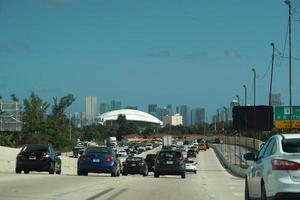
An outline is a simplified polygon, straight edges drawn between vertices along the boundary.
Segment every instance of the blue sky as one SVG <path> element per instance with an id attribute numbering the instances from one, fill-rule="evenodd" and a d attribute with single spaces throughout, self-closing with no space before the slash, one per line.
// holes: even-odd
<path id="1" fill-rule="evenodd" d="M 45 100 L 52 102 L 52 97 L 72 93 L 78 98 L 70 110 L 75 111 L 84 111 L 84 96 L 95 94 L 100 102 L 107 102 L 113 99 L 121 99 L 124 105 L 136 105 L 142 110 L 146 110 L 148 103 L 156 103 L 162 106 L 170 103 L 174 106 L 185 104 L 195 107 L 206 107 L 209 119 L 218 107 L 226 106 L 236 95 L 240 95 L 243 102 L 243 84 L 248 85 L 248 102 L 253 103 L 252 86 L 253 75 L 251 68 L 255 68 L 257 72 L 257 104 L 267 104 L 270 74 L 267 70 L 271 60 L 271 49 L 270 42 L 274 42 L 277 49 L 274 77 L 273 91 L 281 93 L 284 102 L 288 103 L 288 59 L 280 57 L 279 52 L 283 52 L 287 28 L 288 7 L 280 0 L 228 0 L 224 1 L 220 0 L 0 0 L 0 95 L 7 100 L 12 92 L 22 99 L 29 96 L 31 91 L 35 91 Z M 300 1 L 292 0 L 293 10 L 293 80 L 293 103 L 300 106 Z"/>

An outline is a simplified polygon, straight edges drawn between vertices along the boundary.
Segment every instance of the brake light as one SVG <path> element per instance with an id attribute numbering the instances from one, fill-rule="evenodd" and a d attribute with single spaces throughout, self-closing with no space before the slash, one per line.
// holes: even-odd
<path id="1" fill-rule="evenodd" d="M 107 162 L 112 162 L 114 158 L 113 156 L 109 156 L 104 160 Z"/>
<path id="2" fill-rule="evenodd" d="M 17 155 L 17 158 L 15 158 L 19 161 L 24 159 L 24 156 L 22 155 Z"/>
<path id="3" fill-rule="evenodd" d="M 86 156 L 84 155 L 80 155 L 79 160 L 86 160 Z"/>
<path id="4" fill-rule="evenodd" d="M 300 163 L 295 162 L 282 159 L 275 159 L 271 161 L 272 165 L 272 170 L 287 170 L 294 171 L 300 169 Z"/>

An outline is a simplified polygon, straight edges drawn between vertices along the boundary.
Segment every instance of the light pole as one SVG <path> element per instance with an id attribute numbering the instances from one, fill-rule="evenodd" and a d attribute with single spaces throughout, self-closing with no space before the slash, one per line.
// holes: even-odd
<path id="1" fill-rule="evenodd" d="M 240 99 L 239 95 L 236 95 L 238 103 L 238 106 L 240 106 Z"/>
<path id="2" fill-rule="evenodd" d="M 291 42 L 291 7 L 292 9 L 290 0 L 284 0 L 284 2 L 288 5 L 289 11 L 289 19 L 288 21 L 289 27 L 288 31 L 289 29 L 289 106 L 290 110 L 289 114 L 289 118 L 290 124 L 289 122 L 290 131 L 292 128 L 292 74 L 291 70 L 292 72 L 291 66 L 292 68 L 292 62 L 291 57 L 292 53 Z"/>
<path id="3" fill-rule="evenodd" d="M 245 104 L 244 102 L 245 106 L 247 106 L 247 86 L 245 85 L 243 85 L 244 89 L 244 100 Z"/>
<path id="4" fill-rule="evenodd" d="M 271 43 L 272 49 L 272 58 L 271 73 L 270 83 L 269 98 L 269 106 L 271 106 L 272 92 L 272 87 L 273 75 L 274 61 L 275 46 L 273 42 Z"/>
<path id="5" fill-rule="evenodd" d="M 255 100 L 256 102 L 256 72 L 254 68 L 252 68 L 253 76 L 254 74 L 253 80 L 254 88 L 254 92 L 253 90 L 254 94 L 252 95 L 254 95 L 253 99 L 253 103 L 254 107 L 256 104 Z"/>

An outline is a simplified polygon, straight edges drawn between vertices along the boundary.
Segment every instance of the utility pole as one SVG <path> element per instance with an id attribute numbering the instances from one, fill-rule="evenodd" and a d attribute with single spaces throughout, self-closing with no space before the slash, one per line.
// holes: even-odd
<path id="1" fill-rule="evenodd" d="M 247 86 L 245 85 L 243 85 L 244 89 L 244 100 L 245 104 L 244 102 L 245 106 L 247 106 Z"/>
<path id="2" fill-rule="evenodd" d="M 239 95 L 236 95 L 238 103 L 238 106 L 240 106 L 240 99 Z"/>
<path id="3" fill-rule="evenodd" d="M 256 72 L 254 68 L 252 68 L 253 73 L 254 77 L 253 77 L 254 91 L 253 102 L 253 106 L 257 105 L 256 104 Z"/>
<path id="4" fill-rule="evenodd" d="M 292 53 L 291 42 L 291 7 L 292 9 L 290 0 L 284 0 L 284 2 L 288 5 L 289 11 L 289 15 L 288 22 L 289 26 L 288 30 L 289 34 L 289 109 L 289 122 L 290 120 L 289 127 L 291 132 L 292 128 L 292 68 L 292 62 L 291 57 Z"/>
<path id="5" fill-rule="evenodd" d="M 269 98 L 269 106 L 271 106 L 272 96 L 272 88 L 273 76 L 274 60 L 275 46 L 273 42 L 271 43 L 272 49 L 272 58 L 271 73 L 270 83 Z"/>

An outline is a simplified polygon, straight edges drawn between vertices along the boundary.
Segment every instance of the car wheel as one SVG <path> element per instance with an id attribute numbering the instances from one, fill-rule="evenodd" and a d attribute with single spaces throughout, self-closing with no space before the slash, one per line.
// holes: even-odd
<path id="1" fill-rule="evenodd" d="M 117 172 L 116 171 L 111 173 L 111 177 L 116 177 Z"/>
<path id="2" fill-rule="evenodd" d="M 25 174 L 29 174 L 30 171 L 28 170 L 24 170 L 24 171 Z"/>
<path id="3" fill-rule="evenodd" d="M 195 174 L 197 174 L 197 171 L 194 171 Z"/>
<path id="4" fill-rule="evenodd" d="M 148 176 L 148 171 L 146 170 L 143 174 L 143 176 Z"/>
<path id="5" fill-rule="evenodd" d="M 61 169 L 58 170 L 60 171 L 56 171 L 56 174 L 60 175 L 61 173 Z"/>
<path id="6" fill-rule="evenodd" d="M 120 170 L 118 170 L 117 175 L 118 178 L 120 175 Z"/>
<path id="7" fill-rule="evenodd" d="M 17 168 L 15 169 L 15 173 L 20 174 L 22 170 Z"/>
<path id="8" fill-rule="evenodd" d="M 250 200 L 249 193 L 248 184 L 246 179 L 245 181 L 245 200 Z"/>
<path id="9" fill-rule="evenodd" d="M 79 171 L 78 169 L 77 174 L 78 176 L 82 176 L 83 175 L 82 171 Z"/>
<path id="10" fill-rule="evenodd" d="M 182 179 L 185 179 L 186 177 L 185 173 L 184 172 L 181 176 Z"/>
<path id="11" fill-rule="evenodd" d="M 126 173 L 122 173 L 122 176 L 127 176 L 129 174 Z"/>
<path id="12" fill-rule="evenodd" d="M 159 178 L 160 174 L 159 176 L 159 173 L 154 173 L 154 177 L 157 178 Z"/>
<path id="13" fill-rule="evenodd" d="M 83 176 L 88 176 L 88 172 L 82 172 Z"/>
<path id="14" fill-rule="evenodd" d="M 267 200 L 265 187 L 263 181 L 261 184 L 261 200 Z"/>

